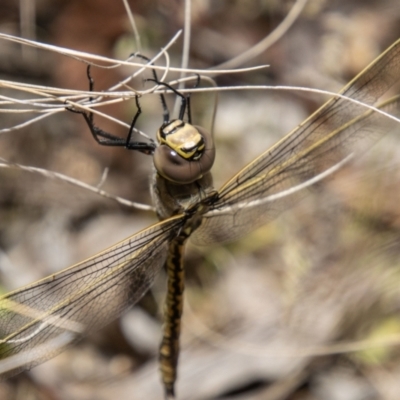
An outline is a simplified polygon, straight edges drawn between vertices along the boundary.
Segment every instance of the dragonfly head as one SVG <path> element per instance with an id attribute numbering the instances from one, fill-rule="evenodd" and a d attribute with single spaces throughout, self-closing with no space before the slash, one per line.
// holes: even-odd
<path id="1" fill-rule="evenodd" d="M 157 138 L 159 145 L 156 149 L 154 155 L 154 164 L 157 171 L 160 175 L 166 179 L 179 184 L 186 184 L 194 182 L 199 179 L 212 168 L 215 157 L 215 148 L 211 134 L 201 127 L 193 125 L 178 119 L 164 123 L 157 132 Z"/>

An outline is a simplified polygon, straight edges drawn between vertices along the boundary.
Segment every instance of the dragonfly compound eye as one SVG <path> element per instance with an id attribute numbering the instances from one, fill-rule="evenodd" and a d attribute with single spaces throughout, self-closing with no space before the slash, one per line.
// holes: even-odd
<path id="1" fill-rule="evenodd" d="M 163 125 L 159 130 L 157 134 L 157 138 L 160 144 L 155 151 L 154 156 L 154 164 L 158 173 L 166 179 L 179 184 L 186 184 L 191 183 L 201 178 L 205 173 L 209 172 L 213 164 L 215 157 L 215 150 L 213 140 L 211 134 L 202 128 L 197 126 L 192 125 L 180 120 L 175 120 Z"/>

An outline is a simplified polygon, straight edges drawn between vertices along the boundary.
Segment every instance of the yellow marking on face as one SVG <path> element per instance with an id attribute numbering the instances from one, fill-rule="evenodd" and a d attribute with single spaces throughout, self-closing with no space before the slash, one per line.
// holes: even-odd
<path id="1" fill-rule="evenodd" d="M 205 148 L 204 139 L 195 127 L 180 120 L 176 120 L 159 130 L 157 137 L 160 143 L 161 144 L 165 144 L 177 153 L 183 158 L 188 160 L 193 159 L 195 160 L 200 158 Z"/>

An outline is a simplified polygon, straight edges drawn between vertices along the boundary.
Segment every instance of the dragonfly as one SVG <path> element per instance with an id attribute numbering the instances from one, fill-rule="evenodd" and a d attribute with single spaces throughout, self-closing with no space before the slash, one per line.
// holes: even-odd
<path id="1" fill-rule="evenodd" d="M 192 124 L 190 113 L 190 97 L 185 96 L 166 83 L 155 81 L 180 96 L 182 101 L 178 119 L 171 119 L 163 99 L 164 121 L 157 133 L 157 143 L 151 141 L 146 143 L 132 141 L 132 132 L 141 110 L 138 98 L 136 102 L 137 109 L 126 139 L 106 132 L 94 125 L 92 114 L 75 110 L 83 115 L 95 140 L 101 145 L 126 147 L 153 156 L 154 171 L 151 178 L 150 189 L 160 221 L 84 261 L 0 297 L 0 373 L 5 377 L 35 366 L 58 353 L 86 333 L 97 330 L 116 318 L 124 311 L 137 302 L 151 287 L 157 274 L 165 267 L 167 274 L 167 292 L 165 304 L 163 335 L 159 353 L 160 370 L 166 399 L 175 399 L 185 273 L 184 262 L 184 248 L 188 240 L 203 246 L 236 240 L 270 221 L 302 199 L 319 182 L 328 177 L 383 136 L 398 126 L 387 114 L 398 117 L 400 113 L 400 94 L 378 104 L 379 99 L 400 81 L 400 40 L 397 40 L 338 93 L 297 127 L 241 170 L 218 190 L 213 187 L 211 171 L 215 155 L 213 135 L 201 127 Z M 93 83 L 88 72 L 91 89 Z M 376 109 L 367 108 L 376 104 Z"/>

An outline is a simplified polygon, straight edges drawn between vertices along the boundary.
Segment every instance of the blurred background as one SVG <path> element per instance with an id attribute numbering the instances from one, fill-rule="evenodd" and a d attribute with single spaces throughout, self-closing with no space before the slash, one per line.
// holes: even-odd
<path id="1" fill-rule="evenodd" d="M 179 399 L 398 400 L 400 391 L 400 350 L 392 342 L 400 342 L 400 131 L 381 140 L 373 149 L 328 181 L 320 184 L 305 200 L 269 224 L 236 243 L 207 249 L 187 246 L 187 293 L 177 391 Z M 82 260 L 157 221 L 154 214 L 124 207 L 79 188 L 22 171 L 0 169 L 0 265 L 1 291 L 6 292 L 36 280 Z M 311 0 L 283 37 L 260 55 L 244 62 L 241 66 L 269 64 L 269 69 L 215 77 L 219 86 L 250 85 L 293 85 L 337 91 L 400 36 L 400 7 L 397 0 Z M 30 400 L 161 399 L 163 395 L 156 362 L 160 338 L 165 278 L 162 273 L 152 289 L 139 304 L 103 330 L 90 335 L 55 358 L 0 385 L 0 399 Z M 119 148 L 102 147 L 95 143 L 82 117 L 65 111 L 21 130 L 0 133 L 0 156 L 11 162 L 49 169 L 97 186 L 106 167 L 110 170 L 102 189 L 130 200 L 151 204 L 148 187 L 151 157 Z M 123 60 L 137 50 L 128 17 L 121 1 L 91 0 L 19 0 L 2 0 L 0 20 L 0 32 Z M 327 99 L 323 96 L 307 92 L 250 90 L 226 92 L 219 95 L 215 133 L 217 156 L 214 174 L 216 188 L 304 119 Z M 205 1 L 192 1 L 190 68 L 211 68 L 241 54 L 272 32 L 287 16 L 295 2 L 270 0 Z M 87 89 L 86 65 L 78 60 L 0 40 L 0 79 L 72 89 Z M 142 53 L 152 58 L 184 24 L 184 1 L 129 1 L 142 41 Z M 140 99 L 143 111 L 137 126 L 153 138 L 163 118 L 159 98 L 150 95 Z M 191 96 L 194 123 L 209 128 L 214 94 Z M 105 90 L 131 72 L 122 67 L 113 69 L 92 68 L 96 91 Z M 132 101 L 101 108 L 104 112 L 129 123 L 137 108 Z M 0 129 L 12 127 L 28 117 L 1 112 Z M 127 130 L 107 120 L 95 117 L 102 129 L 124 137 Z M 182 37 L 169 50 L 172 66 L 181 66 Z M 1 95 L 13 97 L 28 95 L 1 88 Z M 139 88 L 146 88 L 141 78 L 134 84 Z M 171 111 L 175 98 L 168 98 Z M 380 339 L 382 347 L 371 344 Z"/>

